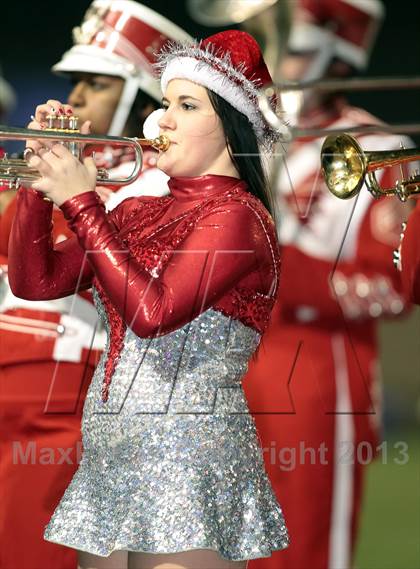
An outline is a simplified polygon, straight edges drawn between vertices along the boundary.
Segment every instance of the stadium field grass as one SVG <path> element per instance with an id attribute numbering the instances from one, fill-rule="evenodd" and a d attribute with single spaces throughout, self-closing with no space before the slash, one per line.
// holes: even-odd
<path id="1" fill-rule="evenodd" d="M 420 569 L 420 432 L 412 430 L 405 432 L 388 434 L 382 456 L 369 466 L 365 491 L 365 497 L 356 556 L 355 569 Z"/>

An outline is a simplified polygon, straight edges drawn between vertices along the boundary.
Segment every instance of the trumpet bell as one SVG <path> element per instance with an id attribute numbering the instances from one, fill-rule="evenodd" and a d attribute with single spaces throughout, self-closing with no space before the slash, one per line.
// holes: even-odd
<path id="1" fill-rule="evenodd" d="M 358 194 L 364 184 L 373 197 L 378 198 L 387 195 L 395 195 L 403 202 L 413 195 L 420 193 L 420 174 L 419 170 L 407 178 L 401 169 L 401 179 L 397 180 L 394 187 L 388 188 L 382 188 L 376 179 L 375 171 L 390 167 L 420 160 L 420 149 L 416 148 L 381 151 L 363 151 L 357 141 L 350 135 L 346 133 L 337 135 L 333 134 L 326 138 L 321 151 L 321 166 L 327 186 L 331 193 L 337 197 L 343 199 L 351 198 Z"/>
<path id="2" fill-rule="evenodd" d="M 357 195 L 363 185 L 367 167 L 367 162 L 364 154 L 358 142 L 350 135 L 344 133 L 339 135 L 331 135 L 327 137 L 323 144 L 321 152 L 321 167 L 327 187 L 332 194 L 341 199 L 349 199 Z"/>

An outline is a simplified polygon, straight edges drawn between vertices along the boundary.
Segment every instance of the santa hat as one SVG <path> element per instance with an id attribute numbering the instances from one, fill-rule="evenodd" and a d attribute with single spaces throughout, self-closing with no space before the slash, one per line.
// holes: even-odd
<path id="1" fill-rule="evenodd" d="M 214 92 L 231 104 L 234 108 L 246 116 L 252 125 L 260 145 L 270 147 L 282 134 L 278 131 L 273 129 L 265 120 L 258 103 L 258 96 L 261 89 L 271 84 L 272 80 L 258 44 L 251 35 L 243 31 L 231 30 L 215 34 L 195 44 L 181 43 L 171 43 L 162 51 L 158 58 L 157 68 L 161 73 L 161 88 L 164 93 L 169 82 L 173 79 L 187 79 Z M 274 110 L 275 103 L 273 99 L 272 104 Z"/>
<path id="2" fill-rule="evenodd" d="M 142 90 L 157 101 L 161 101 L 161 92 L 152 67 L 156 60 L 156 54 L 168 40 L 188 41 L 192 39 L 186 32 L 159 14 L 149 8 L 131 0 L 94 0 L 85 14 L 82 24 L 73 30 L 74 45 L 51 70 L 63 74 L 78 72 L 83 72 L 121 77 L 126 81 L 108 134 L 113 135 L 120 135 L 125 125 L 138 91 Z"/>
<path id="3" fill-rule="evenodd" d="M 320 69 L 316 72 L 312 71 L 312 76 L 304 79 L 315 79 L 321 76 L 334 56 L 359 70 L 364 69 L 367 65 L 370 53 L 385 12 L 383 4 L 380 0 L 297 0 L 294 6 L 293 24 L 289 35 L 288 46 L 290 51 L 299 53 L 313 51 L 321 55 L 318 65 Z"/>

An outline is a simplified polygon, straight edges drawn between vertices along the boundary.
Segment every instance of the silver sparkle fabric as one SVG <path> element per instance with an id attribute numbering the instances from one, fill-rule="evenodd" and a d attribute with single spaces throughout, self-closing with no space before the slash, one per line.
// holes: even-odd
<path id="1" fill-rule="evenodd" d="M 114 550 L 172 553 L 200 548 L 217 550 L 222 557 L 231 560 L 243 560 L 270 556 L 272 551 L 288 546 L 288 536 L 281 509 L 274 495 L 266 474 L 254 421 L 249 412 L 241 384 L 249 359 L 259 343 L 259 333 L 241 323 L 210 309 L 182 328 L 159 338 L 141 339 L 127 328 L 123 348 L 112 380 L 108 402 L 101 400 L 105 355 L 101 359 L 92 381 L 85 403 L 82 426 L 84 453 L 78 469 L 45 531 L 47 540 L 106 557 Z M 102 318 L 106 321 L 106 315 L 96 294 L 95 301 Z"/>

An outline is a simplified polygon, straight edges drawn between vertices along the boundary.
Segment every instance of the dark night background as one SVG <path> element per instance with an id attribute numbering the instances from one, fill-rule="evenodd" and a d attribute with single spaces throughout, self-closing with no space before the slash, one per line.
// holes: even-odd
<path id="1" fill-rule="evenodd" d="M 54 77 L 48 70 L 72 44 L 72 28 L 80 22 L 90 2 L 86 0 L 75 0 L 66 3 L 48 0 L 41 2 L 20 2 L 8 3 L 2 22 L 0 59 L 5 77 L 14 86 L 19 99 L 17 108 L 8 118 L 8 124 L 23 126 L 27 123 L 35 105 L 49 98 L 65 100 L 69 85 L 65 79 Z M 366 76 L 420 75 L 420 2 L 416 0 L 385 0 L 386 18 L 377 40 Z M 354 103 L 363 106 L 389 123 L 420 123 L 420 89 L 405 91 L 395 91 L 353 94 L 350 98 Z M 183 0 L 142 0 L 144 4 L 165 15 L 196 37 L 204 37 L 218 30 L 197 25 L 188 16 Z M 420 142 L 420 134 L 415 136 L 416 142 Z"/>

